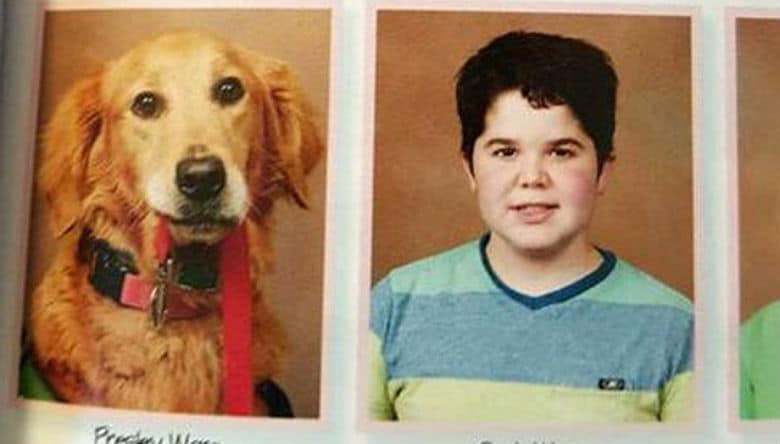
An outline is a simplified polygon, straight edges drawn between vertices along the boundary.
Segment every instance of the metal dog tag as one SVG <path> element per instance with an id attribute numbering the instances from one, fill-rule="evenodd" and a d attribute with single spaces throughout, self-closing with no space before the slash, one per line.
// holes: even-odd
<path id="1" fill-rule="evenodd" d="M 166 306 L 166 295 L 168 282 L 168 278 L 172 264 L 172 259 L 169 258 L 159 265 L 155 281 L 155 286 L 152 292 L 150 307 L 150 318 L 153 326 L 157 329 L 161 328 L 165 321 L 167 309 Z"/>

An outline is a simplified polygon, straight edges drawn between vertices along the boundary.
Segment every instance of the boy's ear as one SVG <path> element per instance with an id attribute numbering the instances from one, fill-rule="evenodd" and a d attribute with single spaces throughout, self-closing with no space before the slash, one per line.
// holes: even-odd
<path id="1" fill-rule="evenodd" d="M 470 190 L 475 191 L 476 187 L 476 182 L 472 170 L 471 166 L 465 158 L 461 156 L 461 164 L 466 175 L 469 181 Z"/>
<path id="2" fill-rule="evenodd" d="M 597 192 L 599 195 L 604 193 L 607 184 L 614 168 L 615 160 L 615 154 L 610 154 L 608 158 L 604 162 L 601 167 L 599 175 L 597 179 Z"/>

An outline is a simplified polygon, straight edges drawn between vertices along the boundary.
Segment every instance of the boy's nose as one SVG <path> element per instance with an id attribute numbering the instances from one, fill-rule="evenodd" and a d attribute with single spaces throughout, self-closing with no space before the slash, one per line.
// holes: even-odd
<path id="1" fill-rule="evenodd" d="M 535 188 L 546 187 L 549 183 L 549 177 L 546 171 L 543 159 L 528 159 L 528 162 L 524 162 L 518 169 L 518 178 L 517 176 L 518 185 L 523 188 Z"/>

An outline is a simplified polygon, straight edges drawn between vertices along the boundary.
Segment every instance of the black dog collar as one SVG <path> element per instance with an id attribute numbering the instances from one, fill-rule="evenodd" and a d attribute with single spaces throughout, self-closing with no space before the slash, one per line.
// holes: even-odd
<path id="1" fill-rule="evenodd" d="M 90 265 L 89 282 L 99 293 L 119 303 L 124 285 L 125 277 L 129 274 L 137 275 L 139 272 L 132 255 L 126 251 L 112 247 L 106 240 L 94 237 L 88 229 L 82 236 L 80 243 L 80 258 Z M 170 280 L 178 287 L 186 290 L 213 291 L 219 287 L 218 257 L 215 249 L 202 244 L 194 244 L 178 248 L 173 252 L 174 260 Z"/>

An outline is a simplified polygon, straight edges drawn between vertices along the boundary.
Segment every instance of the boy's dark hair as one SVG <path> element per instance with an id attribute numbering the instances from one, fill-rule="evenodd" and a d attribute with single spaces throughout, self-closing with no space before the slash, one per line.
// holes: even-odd
<path id="1" fill-rule="evenodd" d="M 507 33 L 496 38 L 468 59 L 457 74 L 456 93 L 457 108 L 461 124 L 461 151 L 473 172 L 472 157 L 475 142 L 484 130 L 486 113 L 498 95 L 509 90 L 519 90 L 534 108 L 546 108 L 553 105 L 567 104 L 595 144 L 599 170 L 612 153 L 615 122 L 616 92 L 618 80 L 608 55 L 602 50 L 583 40 L 542 33 L 517 31 Z"/>

